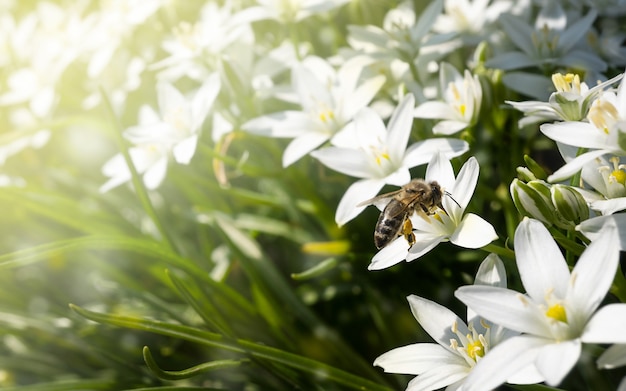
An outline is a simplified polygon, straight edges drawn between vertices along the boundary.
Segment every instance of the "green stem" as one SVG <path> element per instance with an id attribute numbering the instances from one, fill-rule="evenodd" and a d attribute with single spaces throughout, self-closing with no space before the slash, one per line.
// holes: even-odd
<path id="1" fill-rule="evenodd" d="M 70 304 L 70 308 L 83 317 L 101 323 L 150 332 L 181 339 L 207 346 L 226 350 L 265 360 L 290 367 L 357 390 L 390 391 L 388 387 L 315 360 L 292 353 L 246 340 L 227 338 L 219 334 L 178 324 L 162 322 L 149 319 L 93 312 L 77 306 Z"/>
<path id="2" fill-rule="evenodd" d="M 493 243 L 491 243 L 481 248 L 481 249 L 488 252 L 494 253 L 498 255 L 512 259 L 516 258 L 515 257 L 515 254 L 513 250 L 501 246 Z"/>
<path id="3" fill-rule="evenodd" d="M 161 221 L 148 195 L 148 192 L 132 160 L 128 149 L 127 144 L 122 135 L 122 128 L 121 124 L 116 116 L 109 98 L 104 90 L 100 87 L 100 91 L 108 114 L 114 126 L 112 133 L 117 143 L 121 153 L 128 167 L 131 174 L 133 186 L 143 208 L 154 224 L 161 236 L 163 240 L 170 250 L 176 251 L 176 247 L 172 238 Z"/>

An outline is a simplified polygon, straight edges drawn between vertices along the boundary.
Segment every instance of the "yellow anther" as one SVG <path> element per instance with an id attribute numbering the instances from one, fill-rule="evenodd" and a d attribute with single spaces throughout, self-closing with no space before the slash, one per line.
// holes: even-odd
<path id="1" fill-rule="evenodd" d="M 485 354 L 485 350 L 483 345 L 480 340 L 469 343 L 466 348 L 466 351 L 469 357 L 476 361 L 477 357 L 483 357 Z"/>
<path id="2" fill-rule="evenodd" d="M 555 304 L 551 306 L 550 306 L 546 312 L 545 311 L 545 315 L 548 317 L 564 323 L 567 323 L 567 318 L 566 311 L 564 306 L 560 304 Z"/>

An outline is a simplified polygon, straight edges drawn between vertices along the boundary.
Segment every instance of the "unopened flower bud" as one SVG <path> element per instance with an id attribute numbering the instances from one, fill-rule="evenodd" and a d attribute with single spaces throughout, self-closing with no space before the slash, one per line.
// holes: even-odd
<path id="1" fill-rule="evenodd" d="M 549 185 L 542 181 L 535 180 L 525 183 L 515 178 L 510 187 L 510 191 L 515 205 L 519 212 L 524 216 L 529 216 L 541 221 L 549 226 L 555 222 L 556 218 L 556 211 L 552 203 Z"/>
<path id="2" fill-rule="evenodd" d="M 589 208 L 585 200 L 579 192 L 572 187 L 558 184 L 551 186 L 551 195 L 552 201 L 561 217 L 572 225 L 575 225 L 589 218 Z"/>

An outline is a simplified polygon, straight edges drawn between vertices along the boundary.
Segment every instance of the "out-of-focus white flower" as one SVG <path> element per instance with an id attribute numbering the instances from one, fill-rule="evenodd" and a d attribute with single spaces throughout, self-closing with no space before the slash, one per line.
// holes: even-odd
<path id="1" fill-rule="evenodd" d="M 363 26 L 352 25 L 348 27 L 349 34 L 348 41 L 353 48 L 376 59 L 385 61 L 400 60 L 410 65 L 417 74 L 412 75 L 419 81 L 427 79 L 430 73 L 427 66 L 429 62 L 438 60 L 460 44 L 450 41 L 456 33 L 435 34 L 430 31 L 441 12 L 443 7 L 443 0 L 437 0 L 430 3 L 419 15 L 419 20 L 410 2 L 403 2 L 396 8 L 391 10 L 386 14 L 383 24 L 383 28 L 371 25 Z"/>
<path id="2" fill-rule="evenodd" d="M 214 2 L 209 2 L 202 8 L 197 23 L 181 22 L 173 29 L 172 36 L 163 42 L 162 47 L 168 53 L 167 57 L 151 65 L 150 69 L 161 71 L 158 76 L 162 79 L 171 81 L 176 80 L 183 76 L 196 80 L 204 80 L 210 73 L 223 69 L 221 61 L 233 61 L 237 63 L 247 62 L 253 54 L 254 35 L 249 23 L 254 20 L 248 10 L 233 12 L 233 1 L 227 1 L 222 7 Z"/>
<path id="3" fill-rule="evenodd" d="M 583 17 L 577 20 L 572 20 L 571 15 L 566 15 L 559 1 L 546 2 L 532 27 L 516 16 L 504 14 L 499 18 L 500 24 L 518 50 L 498 54 L 486 62 L 485 66 L 507 70 L 512 70 L 530 67 L 549 67 L 549 69 L 557 67 L 582 69 L 589 75 L 596 75 L 606 70 L 607 64 L 590 49 L 580 47 L 582 41 L 596 18 L 597 12 L 592 9 Z M 550 92 L 541 88 L 550 86 L 548 81 L 540 82 L 541 76 L 523 72 L 513 72 L 503 78 L 503 82 L 512 89 L 543 100 Z"/>
<path id="4" fill-rule="evenodd" d="M 279 112 L 255 118 L 242 125 L 242 129 L 252 133 L 273 137 L 294 138 L 283 154 L 283 167 L 288 166 L 329 140 L 349 123 L 357 112 L 368 105 L 385 81 L 383 76 L 374 77 L 359 84 L 359 77 L 364 66 L 368 60 L 363 58 L 353 58 L 341 66 L 336 72 L 329 63 L 319 57 L 309 57 L 302 64 L 298 64 L 292 71 L 292 86 L 297 95 L 295 100 L 303 107 L 301 111 L 292 110 Z"/>
<path id="5" fill-rule="evenodd" d="M 449 241 L 456 245 L 467 248 L 480 248 L 490 243 L 498 237 L 492 225 L 479 216 L 472 213 L 465 214 L 465 211 L 473 195 L 478 180 L 479 168 L 477 161 L 473 156 L 464 164 L 456 178 L 449 160 L 442 153 L 434 155 L 427 168 L 425 178 L 427 182 L 436 181 L 449 195 L 444 196 L 442 202 L 445 211 L 439 210 L 432 216 L 426 218 L 416 215 L 411 217 L 416 243 L 407 249 L 407 242 L 402 235 L 379 251 L 373 258 L 367 269 L 372 270 L 380 270 L 394 265 L 404 260 L 408 262 L 418 258 L 425 254 L 442 242 Z"/>
<path id="6" fill-rule="evenodd" d="M 596 192 L 584 191 L 581 192 L 586 199 L 592 209 L 604 215 L 608 215 L 626 209 L 626 164 L 618 156 L 613 156 L 609 158 L 602 156 L 591 161 L 582 167 L 581 176 L 583 182 L 593 188 Z"/>
<path id="7" fill-rule="evenodd" d="M 460 155 L 468 150 L 467 142 L 456 139 L 430 139 L 415 143 L 406 149 L 412 127 L 413 117 L 414 97 L 409 94 L 402 101 L 394 112 L 386 129 L 382 120 L 373 110 L 365 108 L 358 112 L 353 122 L 344 134 L 352 143 L 347 145 L 328 147 L 312 152 L 311 155 L 327 166 L 335 170 L 361 179 L 350 186 L 339 203 L 335 217 L 337 224 L 342 225 L 357 216 L 366 207 L 358 204 L 374 196 L 386 184 L 401 186 L 411 181 L 409 168 L 428 162 L 434 154 L 443 153 L 450 158 Z"/>
<path id="8" fill-rule="evenodd" d="M 323 13 L 339 7 L 349 2 L 349 0 L 257 0 L 257 6 L 250 7 L 245 11 L 255 15 L 252 16 L 257 20 L 272 19 L 285 23 L 291 23 L 300 21 L 313 15 Z"/>
<path id="9" fill-rule="evenodd" d="M 500 325 L 522 333 L 499 344 L 477 364 L 476 368 L 466 379 L 464 391 L 493 389 L 504 382 L 521 368 L 533 364 L 549 386 L 557 386 L 576 363 L 581 353 L 582 343 L 626 343 L 626 304 L 611 304 L 598 309 L 612 283 L 619 261 L 619 248 L 615 226 L 607 227 L 601 236 L 592 242 L 582 254 L 571 272 L 559 248 L 549 232 L 541 222 L 526 218 L 518 227 L 515 234 L 516 261 L 526 294 L 502 288 L 472 285 L 458 288 L 454 295 L 482 317 Z"/>
<path id="10" fill-rule="evenodd" d="M 160 185 L 165 175 L 170 154 L 177 163 L 188 164 L 194 155 L 201 127 L 211 108 L 220 88 L 219 74 L 212 74 L 191 99 L 186 98 L 182 93 L 168 83 L 160 83 L 157 87 L 157 95 L 159 107 L 159 114 L 149 106 L 142 106 L 139 113 L 139 125 L 128 128 L 124 133 L 124 137 L 128 139 L 134 146 L 129 149 L 131 159 L 138 173 L 142 175 L 147 188 L 154 189 Z M 118 154 L 105 163 L 103 170 L 104 175 L 111 178 L 99 189 L 103 193 L 130 180 L 131 173 L 122 155 Z"/>
<path id="11" fill-rule="evenodd" d="M 420 104 L 414 111 L 414 116 L 418 118 L 437 119 L 443 119 L 433 127 L 433 133 L 447 135 L 453 134 L 475 124 L 477 120 L 481 105 L 482 97 L 482 89 L 477 76 L 472 74 L 466 69 L 463 76 L 451 65 L 447 63 L 442 63 L 440 70 L 440 87 L 442 96 L 444 101 L 431 101 Z"/>
<path id="12" fill-rule="evenodd" d="M 559 121 L 579 121 L 584 119 L 587 115 L 590 107 L 594 100 L 608 87 L 622 79 L 623 74 L 589 88 L 586 83 L 580 81 L 580 77 L 576 74 L 568 74 L 564 75 L 557 73 L 552 75 L 552 82 L 557 90 L 550 95 L 548 102 L 534 101 L 515 102 L 511 101 L 505 101 L 518 110 L 522 111 L 525 115 L 519 122 L 519 127 L 538 122 Z"/>
<path id="13" fill-rule="evenodd" d="M 608 154 L 622 156 L 626 154 L 626 142 L 623 135 L 626 130 L 626 85 L 623 78 L 617 92 L 606 91 L 593 102 L 586 117 L 590 122 L 571 121 L 552 124 L 542 124 L 540 129 L 546 136 L 560 143 L 571 146 L 590 149 L 589 151 L 581 154 L 572 159 L 548 178 L 549 181 L 557 181 L 565 179 L 575 174 L 586 164 L 596 158 Z"/>
<path id="14" fill-rule="evenodd" d="M 383 367 L 385 372 L 418 375 L 407 385 L 407 390 L 435 390 L 445 387 L 449 390 L 462 389 L 466 377 L 477 368 L 476 364 L 486 356 L 499 343 L 517 334 L 478 317 L 472 310 L 468 308 L 467 324 L 447 308 L 431 301 L 411 294 L 408 299 L 413 315 L 423 328 L 437 343 L 417 343 L 394 349 L 380 356 L 374 361 L 374 365 Z M 481 264 L 475 279 L 475 284 L 506 288 L 506 274 L 503 263 L 495 254 L 491 254 Z M 529 365 L 524 376 L 515 376 L 525 380 L 527 384 L 539 382 L 541 378 L 533 374 L 534 369 Z"/>

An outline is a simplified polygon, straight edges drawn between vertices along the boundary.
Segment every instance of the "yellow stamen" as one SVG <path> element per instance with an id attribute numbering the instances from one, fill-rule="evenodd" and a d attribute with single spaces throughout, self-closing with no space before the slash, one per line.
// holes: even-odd
<path id="1" fill-rule="evenodd" d="M 478 340 L 468 344 L 466 348 L 466 351 L 469 357 L 476 361 L 477 357 L 484 357 L 485 353 L 485 350 L 483 345 L 480 340 Z M 469 334 L 468 336 L 468 340 L 470 338 Z"/>
<path id="2" fill-rule="evenodd" d="M 545 311 L 545 315 L 548 317 L 564 323 L 567 323 L 567 318 L 566 311 L 564 306 L 560 304 L 555 304 L 551 306 L 550 306 L 546 312 Z"/>

